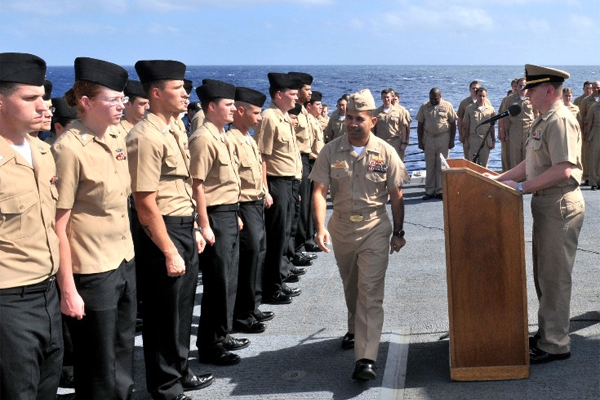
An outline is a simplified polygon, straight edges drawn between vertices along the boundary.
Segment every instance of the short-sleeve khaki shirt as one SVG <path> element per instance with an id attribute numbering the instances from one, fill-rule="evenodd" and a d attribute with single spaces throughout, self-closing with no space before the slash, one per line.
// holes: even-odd
<path id="1" fill-rule="evenodd" d="M 153 113 L 147 111 L 145 117 L 134 126 L 127 137 L 127 146 L 129 166 L 133 192 L 157 192 L 156 201 L 161 214 L 167 216 L 190 216 L 194 214 L 195 208 L 192 196 L 192 180 L 189 170 L 189 159 L 188 140 L 186 135 L 180 134 L 170 126 L 164 123 L 162 119 Z"/>
<path id="2" fill-rule="evenodd" d="M 300 154 L 296 142 L 296 138 L 291 125 L 288 119 L 287 113 L 284 114 L 273 102 L 269 107 L 262 112 L 262 119 L 254 131 L 254 136 L 263 160 L 266 164 L 266 172 L 267 176 L 285 177 L 294 177 L 301 180 L 302 174 L 302 164 Z"/>
<path id="3" fill-rule="evenodd" d="M 33 167 L 0 136 L 0 290 L 39 283 L 55 274 L 59 267 L 59 241 L 55 231 L 56 202 L 59 198 L 56 186 L 57 178 L 54 160 L 49 145 L 36 138 L 25 137 L 32 151 Z"/>
<path id="4" fill-rule="evenodd" d="M 120 122 L 116 125 L 110 128 L 112 129 L 118 133 L 118 135 L 125 139 L 128 133 L 130 132 L 134 125 L 130 123 L 127 119 L 123 118 L 122 118 Z"/>
<path id="5" fill-rule="evenodd" d="M 339 137 L 343 136 L 346 132 L 345 123 L 345 116 L 340 116 L 336 111 L 330 118 L 327 126 L 324 131 L 324 138 L 325 142 L 329 142 Z"/>
<path id="6" fill-rule="evenodd" d="M 203 110 L 200 110 L 195 113 L 190 122 L 190 135 L 192 134 L 204 123 L 205 115 Z"/>
<path id="7" fill-rule="evenodd" d="M 600 135 L 600 102 L 594 104 L 588 111 L 586 119 L 586 126 L 591 127 L 590 135 L 593 139 L 596 135 Z"/>
<path id="8" fill-rule="evenodd" d="M 300 152 L 306 154 L 310 153 L 311 151 L 313 137 L 309 120 L 309 113 L 303 105 L 301 111 L 298 115 L 298 125 L 295 131 L 297 145 Z"/>
<path id="9" fill-rule="evenodd" d="M 240 195 L 240 181 L 238 175 L 237 166 L 234 161 L 233 151 L 227 144 L 226 132 L 222 132 L 206 118 L 203 125 L 190 137 L 189 141 L 191 160 L 191 177 L 203 181 L 206 200 L 206 206 L 212 206 L 238 203 Z"/>
<path id="10" fill-rule="evenodd" d="M 250 134 L 244 134 L 234 126 L 230 125 L 228 138 L 231 145 L 237 158 L 238 171 L 241 187 L 240 202 L 244 202 L 262 200 L 265 196 L 265 192 L 263 182 L 263 177 L 262 160 L 257 146 L 254 140 Z"/>
<path id="11" fill-rule="evenodd" d="M 130 193 L 130 178 L 127 160 L 127 151 L 124 139 L 111 129 L 104 137 L 104 142 L 100 141 L 80 120 L 75 120 L 71 126 L 55 143 L 52 148 L 59 177 L 57 188 L 59 193 L 58 209 L 72 210 L 67 226 L 67 233 L 71 250 L 73 272 L 77 274 L 86 274 L 106 272 L 118 268 L 123 260 L 130 261 L 134 256 L 134 252 L 128 215 L 128 197 Z"/>
<path id="12" fill-rule="evenodd" d="M 374 116 L 377 116 L 377 121 L 375 133 L 377 137 L 386 140 L 397 137 L 401 137 L 402 129 L 410 124 L 410 121 L 406 119 L 407 113 L 403 106 L 396 105 L 392 105 L 387 113 L 384 110 L 384 106 L 381 106 L 374 111 Z"/>
<path id="13" fill-rule="evenodd" d="M 308 120 L 311 132 L 312 138 L 310 153 L 310 159 L 316 159 L 324 145 L 324 138 L 321 124 L 319 120 L 312 115 L 310 113 L 308 116 Z"/>
<path id="14" fill-rule="evenodd" d="M 519 94 L 516 93 L 506 98 L 505 104 L 507 110 L 511 105 L 517 105 L 521 108 L 521 112 L 517 115 L 514 116 L 510 115 L 504 119 L 504 130 L 513 133 L 517 133 L 524 134 L 528 132 L 535 118 L 535 114 L 530 101 L 527 97 L 523 101 Z"/>
<path id="15" fill-rule="evenodd" d="M 430 101 L 428 101 L 422 104 L 416 116 L 417 121 L 424 125 L 424 134 L 438 135 L 449 132 L 451 123 L 456 122 L 457 116 L 451 103 L 442 99 L 437 106 L 433 106 Z"/>
<path id="16" fill-rule="evenodd" d="M 537 117 L 532 126 L 527 140 L 526 155 L 526 177 L 530 179 L 538 176 L 554 165 L 566 162 L 571 163 L 571 177 L 555 186 L 562 187 L 579 186 L 582 177 L 581 144 L 582 137 L 580 129 L 576 119 L 560 100 L 553 104 L 547 112 Z"/>
<path id="17" fill-rule="evenodd" d="M 389 191 L 402 186 L 408 179 L 407 172 L 395 149 L 381 139 L 371 134 L 369 140 L 359 157 L 345 135 L 327 144 L 319 154 L 309 178 L 313 181 L 329 186 L 333 203 L 334 212 L 369 212 L 385 206 L 389 199 Z"/>
<path id="18" fill-rule="evenodd" d="M 468 106 L 465 111 L 464 116 L 465 121 L 469 124 L 469 135 L 476 135 L 482 138 L 485 136 L 489 128 L 488 124 L 477 127 L 481 122 L 492 117 L 496 114 L 494 108 L 486 102 L 482 107 L 479 107 L 476 102 Z"/>

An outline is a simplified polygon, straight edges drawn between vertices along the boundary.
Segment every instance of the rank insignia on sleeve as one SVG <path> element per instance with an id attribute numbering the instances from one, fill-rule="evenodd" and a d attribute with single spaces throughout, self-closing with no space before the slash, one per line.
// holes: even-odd
<path id="1" fill-rule="evenodd" d="M 373 160 L 369 161 L 368 167 L 368 171 L 383 173 L 387 172 L 388 166 L 385 162 L 385 160 L 381 158 L 374 158 Z"/>
<path id="2" fill-rule="evenodd" d="M 540 126 L 539 128 L 532 132 L 532 139 L 536 140 L 540 140 L 542 135 L 543 130 Z"/>

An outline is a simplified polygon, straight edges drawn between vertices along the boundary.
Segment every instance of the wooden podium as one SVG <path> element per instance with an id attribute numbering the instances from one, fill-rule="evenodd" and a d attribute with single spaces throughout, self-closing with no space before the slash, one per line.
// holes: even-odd
<path id="1" fill-rule="evenodd" d="M 450 374 L 452 380 L 467 381 L 522 379 L 529 377 L 528 328 L 522 194 L 481 174 L 485 172 L 495 173 L 464 159 L 447 160 L 450 168 L 444 170 L 442 175 L 450 332 Z"/>

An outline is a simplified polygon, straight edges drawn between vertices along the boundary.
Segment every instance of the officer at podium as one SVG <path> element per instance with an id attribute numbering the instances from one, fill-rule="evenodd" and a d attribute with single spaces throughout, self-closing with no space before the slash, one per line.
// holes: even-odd
<path id="1" fill-rule="evenodd" d="M 570 347 L 569 328 L 572 279 L 571 275 L 575 259 L 579 235 L 584 219 L 585 203 L 579 188 L 582 176 L 581 146 L 582 136 L 577 120 L 561 101 L 564 80 L 570 77 L 567 72 L 556 69 L 527 64 L 525 68 L 527 96 L 536 110 L 540 113 L 531 126 L 526 148 L 526 159 L 510 170 L 496 177 L 491 177 L 523 193 L 533 194 L 531 205 L 533 220 L 533 269 L 536 292 L 539 301 L 538 320 L 538 331 L 530 340 L 530 364 L 537 364 L 570 358 Z"/>

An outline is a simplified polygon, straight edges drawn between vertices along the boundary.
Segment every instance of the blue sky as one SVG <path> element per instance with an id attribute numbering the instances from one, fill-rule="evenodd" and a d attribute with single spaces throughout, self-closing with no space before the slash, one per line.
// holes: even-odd
<path id="1" fill-rule="evenodd" d="M 527 63 L 547 65 L 598 65 L 600 60 L 595 39 L 600 12 L 600 0 L 257 0 L 2 0 L 0 7 L 0 51 L 30 52 L 40 56 L 50 65 L 71 65 L 76 56 L 88 56 L 103 59 L 123 65 L 133 65 L 138 59 L 177 59 L 189 65 L 460 65 L 521 65 Z"/>

